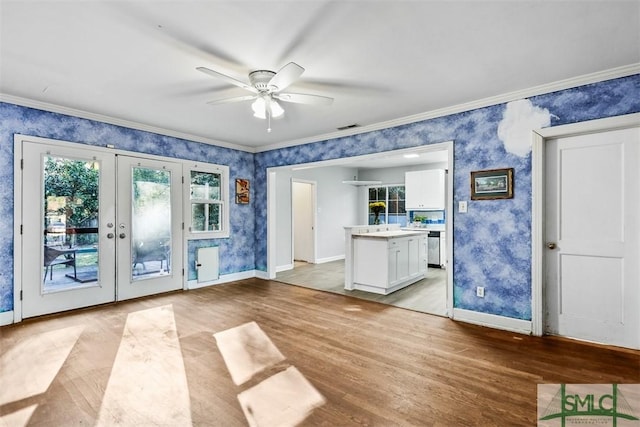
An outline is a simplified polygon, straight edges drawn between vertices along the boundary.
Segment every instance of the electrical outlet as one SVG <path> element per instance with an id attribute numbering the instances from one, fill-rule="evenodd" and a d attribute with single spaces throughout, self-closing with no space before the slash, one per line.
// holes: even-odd
<path id="1" fill-rule="evenodd" d="M 476 293 L 477 297 L 484 298 L 484 294 L 485 288 L 481 286 L 478 286 L 476 290 Z"/>
<path id="2" fill-rule="evenodd" d="M 459 201 L 459 213 L 466 213 L 467 211 L 467 201 Z"/>

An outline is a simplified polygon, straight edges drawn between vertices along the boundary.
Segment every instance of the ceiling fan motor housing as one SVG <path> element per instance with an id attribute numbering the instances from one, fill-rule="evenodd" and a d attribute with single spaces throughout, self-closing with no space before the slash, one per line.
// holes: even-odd
<path id="1" fill-rule="evenodd" d="M 277 87 L 271 86 L 271 88 L 268 84 L 275 75 L 276 73 L 272 71 L 266 70 L 257 70 L 249 73 L 249 78 L 250 82 L 258 91 L 263 92 L 270 90 L 277 90 Z"/>

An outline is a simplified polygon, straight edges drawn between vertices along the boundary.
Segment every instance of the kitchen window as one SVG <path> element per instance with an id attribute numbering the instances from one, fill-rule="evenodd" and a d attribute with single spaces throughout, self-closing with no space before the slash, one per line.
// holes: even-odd
<path id="1" fill-rule="evenodd" d="M 203 165 L 198 165 L 190 168 L 187 177 L 189 186 L 187 208 L 186 216 L 188 223 L 189 238 L 212 238 L 229 236 L 229 223 L 228 168 L 223 166 Z"/>
<path id="2" fill-rule="evenodd" d="M 377 202 L 384 202 L 386 206 L 386 210 L 380 213 L 380 223 L 391 224 L 400 224 L 400 226 L 406 226 L 407 222 L 405 206 L 405 189 L 404 185 L 389 185 L 383 186 L 369 187 L 369 194 L 367 206 L 368 216 L 368 224 L 374 224 L 374 215 L 368 207 L 370 203 Z"/>

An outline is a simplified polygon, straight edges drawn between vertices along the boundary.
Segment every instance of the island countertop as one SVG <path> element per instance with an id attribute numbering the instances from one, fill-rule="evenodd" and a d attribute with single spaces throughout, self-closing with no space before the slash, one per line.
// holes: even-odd
<path id="1" fill-rule="evenodd" d="M 428 230 L 424 230 L 392 230 L 376 232 L 366 233 L 353 234 L 352 237 L 355 238 L 367 238 L 386 239 L 412 236 L 428 234 Z"/>

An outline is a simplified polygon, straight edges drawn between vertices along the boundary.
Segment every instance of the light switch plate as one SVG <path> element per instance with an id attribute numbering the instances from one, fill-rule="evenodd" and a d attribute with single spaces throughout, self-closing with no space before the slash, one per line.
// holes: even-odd
<path id="1" fill-rule="evenodd" d="M 462 213 L 466 213 L 467 211 L 467 201 L 459 201 L 459 212 Z"/>

